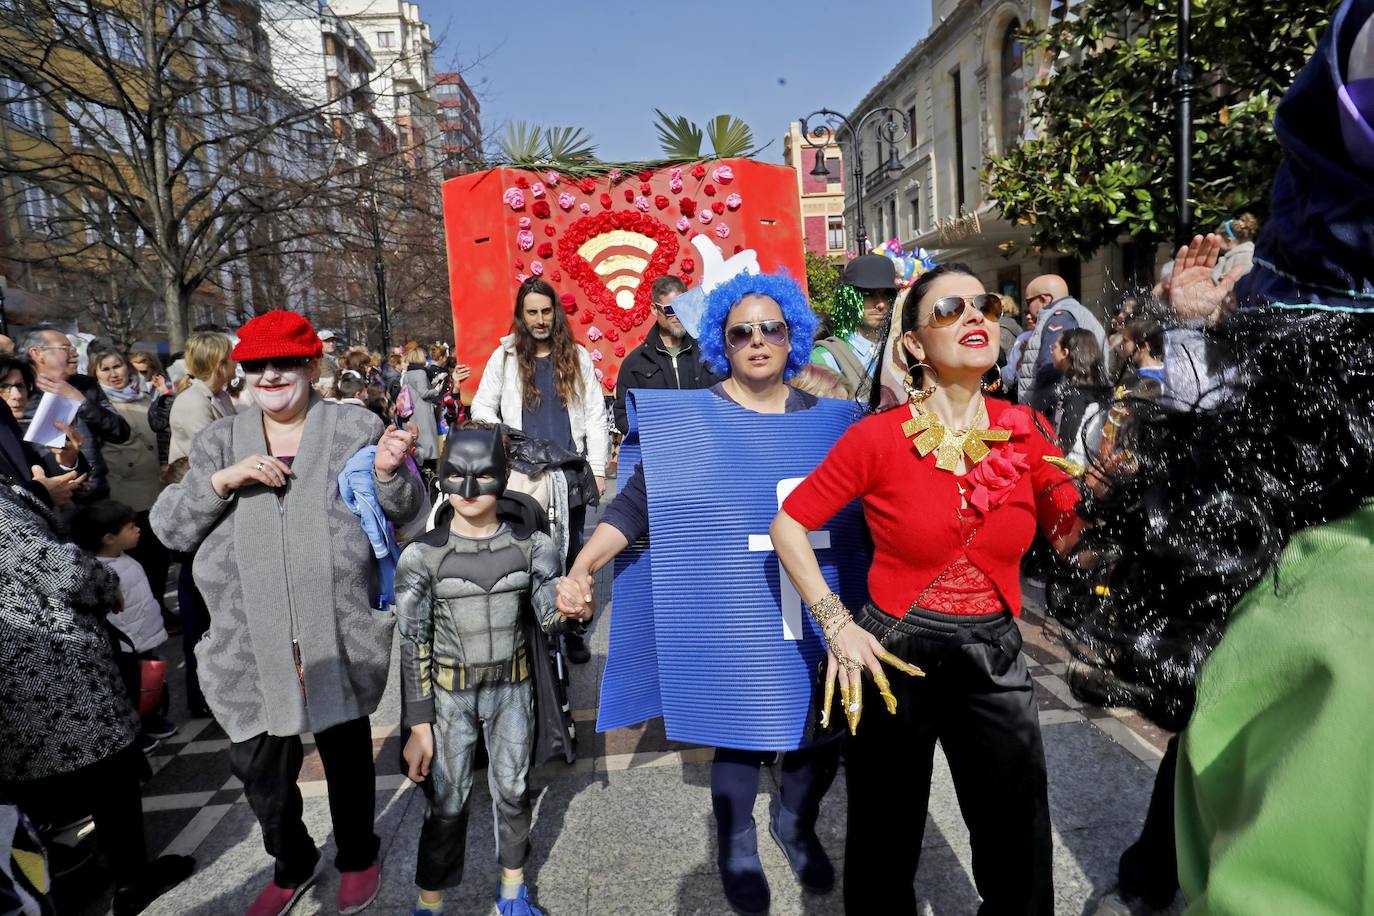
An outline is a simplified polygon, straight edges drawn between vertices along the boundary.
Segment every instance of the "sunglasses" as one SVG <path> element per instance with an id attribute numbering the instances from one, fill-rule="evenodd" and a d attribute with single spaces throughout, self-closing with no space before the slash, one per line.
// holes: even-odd
<path id="1" fill-rule="evenodd" d="M 1003 301 L 999 294 L 985 293 L 966 297 L 954 296 L 942 297 L 934 302 L 928 324 L 932 327 L 939 328 L 953 325 L 961 318 L 967 306 L 971 305 L 982 313 L 985 319 L 996 322 L 1003 315 Z"/>
<path id="2" fill-rule="evenodd" d="M 765 342 L 777 346 L 786 346 L 789 338 L 789 327 L 784 320 L 773 319 L 760 322 L 735 324 L 725 329 L 725 346 L 731 350 L 737 350 L 751 343 L 757 329 Z"/>
<path id="3" fill-rule="evenodd" d="M 664 304 L 654 303 L 654 308 L 658 310 L 664 317 L 671 318 L 676 317 L 674 307 L 670 304 Z"/>
<path id="4" fill-rule="evenodd" d="M 254 359 L 240 361 L 240 365 L 246 374 L 262 374 L 266 372 L 269 366 L 274 368 L 279 372 L 297 371 L 305 368 L 312 361 L 307 357 L 281 357 L 277 358 Z"/>

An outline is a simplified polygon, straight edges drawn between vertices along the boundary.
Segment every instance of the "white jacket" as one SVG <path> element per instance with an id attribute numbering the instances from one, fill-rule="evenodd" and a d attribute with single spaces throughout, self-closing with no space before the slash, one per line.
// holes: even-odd
<path id="1" fill-rule="evenodd" d="M 138 562 L 125 553 L 115 557 L 97 557 L 100 561 L 116 573 L 119 579 L 123 606 L 120 612 L 109 614 L 107 619 L 130 639 L 136 652 L 146 652 L 158 647 L 168 640 L 161 613 L 146 576 Z"/>
<path id="2" fill-rule="evenodd" d="M 512 334 L 501 338 L 501 344 L 490 357 L 471 405 L 471 416 L 475 421 L 504 424 L 513 429 L 521 430 L 525 399 L 519 376 Z M 601 387 L 594 374 L 592 361 L 584 347 L 578 345 L 577 349 L 582 375 L 582 394 L 577 403 L 568 406 L 570 424 L 575 447 L 587 460 L 596 476 L 604 478 L 609 457 L 609 437 L 606 408 Z"/>

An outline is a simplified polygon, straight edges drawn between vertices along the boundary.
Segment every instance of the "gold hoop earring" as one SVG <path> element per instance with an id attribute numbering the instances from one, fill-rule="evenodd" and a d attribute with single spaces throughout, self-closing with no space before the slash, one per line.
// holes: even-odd
<path id="1" fill-rule="evenodd" d="M 981 385 L 983 393 L 992 394 L 1002 390 L 1002 382 L 1000 377 L 990 383 L 985 381 Z"/>
<path id="2" fill-rule="evenodd" d="M 916 371 L 922 369 L 929 370 L 933 375 L 935 371 L 923 362 L 918 362 L 907 372 L 903 380 L 903 385 L 907 393 L 909 402 L 914 405 L 918 405 L 929 399 L 936 391 L 937 385 L 933 384 L 925 388 L 917 388 L 913 380 L 913 376 Z"/>

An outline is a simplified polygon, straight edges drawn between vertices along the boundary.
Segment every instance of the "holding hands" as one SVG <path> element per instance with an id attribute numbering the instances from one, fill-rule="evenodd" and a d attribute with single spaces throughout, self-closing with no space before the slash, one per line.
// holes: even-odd
<path id="1" fill-rule="evenodd" d="M 594 583 L 592 575 L 575 567 L 571 572 L 559 579 L 557 587 L 559 612 L 566 618 L 573 619 L 585 624 L 590 621 L 593 615 L 593 597 Z"/>

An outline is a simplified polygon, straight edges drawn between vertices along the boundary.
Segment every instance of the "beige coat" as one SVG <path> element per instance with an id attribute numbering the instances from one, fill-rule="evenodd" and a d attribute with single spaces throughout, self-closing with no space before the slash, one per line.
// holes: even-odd
<path id="1" fill-rule="evenodd" d="M 111 406 L 129 424 L 131 435 L 124 443 L 102 443 L 101 450 L 106 463 L 111 497 L 126 504 L 138 512 L 150 510 L 161 490 L 157 437 L 150 426 L 147 416 L 150 400 L 143 396 L 137 400 L 126 402 L 111 400 Z"/>
<path id="2" fill-rule="evenodd" d="M 234 414 L 233 402 L 224 391 L 214 392 L 200 379 L 192 379 L 189 387 L 177 394 L 172 406 L 169 420 L 171 435 L 168 457 L 169 464 L 190 455 L 194 438 L 204 429 L 217 419 Z"/>

